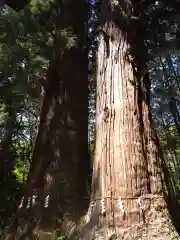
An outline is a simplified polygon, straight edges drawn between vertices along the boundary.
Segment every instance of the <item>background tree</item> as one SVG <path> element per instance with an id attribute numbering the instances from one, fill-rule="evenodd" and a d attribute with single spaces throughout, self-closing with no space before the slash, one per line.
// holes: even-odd
<path id="1" fill-rule="evenodd" d="M 26 178 L 29 166 L 34 139 L 33 135 L 34 127 L 37 122 L 39 103 L 40 88 L 39 81 L 39 76 L 42 75 L 42 68 L 44 73 L 46 68 L 47 62 L 45 59 L 36 59 L 38 48 L 38 43 L 36 48 L 32 49 L 33 43 L 32 44 L 33 32 L 35 37 L 36 31 L 29 33 L 32 38 L 27 39 L 27 36 L 24 30 L 28 27 L 23 23 L 27 21 L 28 15 L 17 15 L 15 12 L 8 8 L 2 8 L 1 11 L 0 54 L 1 61 L 0 66 L 0 71 L 1 77 L 0 82 L 1 88 L 0 86 L 1 128 L 1 187 L 2 191 L 1 204 L 1 224 L 3 228 L 6 225 L 9 217 L 13 214 L 17 206 L 17 202 L 23 182 Z M 36 74 L 32 73 L 36 70 Z M 32 52 L 30 49 L 31 46 Z"/>
<path id="2" fill-rule="evenodd" d="M 88 196 L 87 191 L 87 187 L 89 174 L 88 143 L 87 113 L 88 109 L 88 102 L 87 59 L 86 32 L 87 10 L 87 5 L 85 1 L 80 1 L 79 4 L 70 1 L 63 4 L 55 1 L 49 3 L 45 6 L 42 4 L 34 5 L 31 9 L 38 18 L 39 24 L 42 24 L 43 29 L 47 29 L 52 42 L 51 46 L 49 67 L 46 79 L 44 99 L 41 112 L 39 130 L 33 152 L 32 161 L 22 201 L 22 205 L 16 215 L 13 221 L 10 230 L 13 236 L 30 237 L 34 234 L 33 229 L 39 225 L 40 228 L 49 229 L 59 227 L 65 233 L 71 229 L 79 218 L 84 212 Z M 36 201 L 32 200 L 36 195 Z M 29 221 L 26 227 L 27 219 Z M 19 226 L 22 227 L 19 232 Z"/>

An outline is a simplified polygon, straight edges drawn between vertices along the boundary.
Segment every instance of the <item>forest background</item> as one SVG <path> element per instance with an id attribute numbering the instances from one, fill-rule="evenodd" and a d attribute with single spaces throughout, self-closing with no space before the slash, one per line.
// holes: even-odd
<path id="1" fill-rule="evenodd" d="M 0 11 L 0 188 L 1 192 L 0 205 L 0 227 L 2 236 L 18 206 L 22 195 L 23 188 L 29 172 L 35 140 L 38 132 L 39 119 L 44 93 L 44 87 L 51 57 L 52 57 L 54 32 L 58 30 L 59 34 L 58 40 L 64 48 L 64 41 L 68 42 L 69 46 L 73 45 L 76 38 L 66 26 L 63 30 L 59 21 L 59 12 L 61 8 L 56 1 L 32 1 L 29 5 L 19 11 L 6 5 L 1 6 Z M 159 137 L 162 151 L 164 155 L 164 172 L 169 188 L 170 198 L 177 203 L 177 208 L 180 200 L 180 85 L 180 37 L 179 14 L 177 10 L 178 3 L 175 0 L 168 4 L 167 1 L 147 1 L 148 5 L 145 5 L 144 14 L 148 19 L 148 24 L 146 25 L 147 37 L 145 40 L 149 55 L 148 64 L 149 73 L 151 81 L 151 110 L 155 127 Z M 88 107 L 89 111 L 88 118 L 88 138 L 91 167 L 90 177 L 92 175 L 92 171 L 95 137 L 95 111 L 96 89 L 96 73 L 97 29 L 99 13 L 99 1 L 89 3 L 88 28 L 88 58 L 89 62 L 88 69 Z"/>

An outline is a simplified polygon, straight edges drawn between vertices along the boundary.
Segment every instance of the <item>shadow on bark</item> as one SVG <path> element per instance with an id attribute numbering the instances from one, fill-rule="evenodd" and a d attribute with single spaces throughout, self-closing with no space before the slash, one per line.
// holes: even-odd
<path id="1" fill-rule="evenodd" d="M 173 224 L 179 234 L 180 234 L 180 217 L 177 213 L 180 209 L 180 205 L 178 201 L 179 199 L 179 197 L 176 192 L 178 190 L 174 188 L 170 174 L 163 151 L 162 149 L 157 135 L 155 135 L 154 141 L 156 145 L 158 148 L 159 154 L 161 158 L 161 166 L 162 170 L 161 175 L 162 187 L 164 198 L 166 202 Z"/>
<path id="2" fill-rule="evenodd" d="M 97 169 L 95 169 L 93 173 L 92 185 L 92 189 L 91 198 L 89 202 L 88 200 L 88 207 L 90 208 L 86 208 L 86 210 L 85 214 L 81 219 L 75 228 L 72 228 L 72 229 L 67 236 L 68 240 L 83 239 L 93 239 L 93 237 L 95 233 L 96 227 L 100 227 L 98 225 L 99 219 L 101 216 L 101 207 L 100 200 L 101 202 L 100 183 L 100 177 L 99 179 L 100 173 L 100 166 L 98 166 Z M 85 237 L 88 236 L 87 238 Z"/>

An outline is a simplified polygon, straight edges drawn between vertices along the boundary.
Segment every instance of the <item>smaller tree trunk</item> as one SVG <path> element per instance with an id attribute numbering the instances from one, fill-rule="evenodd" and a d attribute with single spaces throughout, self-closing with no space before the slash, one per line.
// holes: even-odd
<path id="1" fill-rule="evenodd" d="M 65 2 L 63 10 L 59 16 L 62 29 L 68 31 L 70 25 L 72 33 L 77 37 L 76 44 L 69 47 L 69 41 L 63 48 L 56 39 L 50 64 L 46 90 L 41 113 L 39 130 L 35 145 L 29 174 L 22 201 L 16 215 L 9 230 L 10 240 L 15 236 L 19 239 L 25 239 L 25 237 L 33 239 L 44 231 L 51 232 L 56 229 L 60 229 L 61 233 L 65 235 L 75 227 L 81 216 L 83 216 L 88 206 L 88 193 L 87 189 L 88 183 L 88 176 L 90 165 L 88 154 L 88 86 L 87 70 L 88 66 L 87 60 L 86 35 L 85 21 L 87 16 L 86 1 L 82 0 L 77 3 L 74 0 Z"/>

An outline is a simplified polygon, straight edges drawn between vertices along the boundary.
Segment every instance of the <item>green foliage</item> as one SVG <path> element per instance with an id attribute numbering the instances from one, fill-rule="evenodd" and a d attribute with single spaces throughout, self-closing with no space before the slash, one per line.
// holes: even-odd
<path id="1" fill-rule="evenodd" d="M 21 190 L 26 179 L 29 168 L 34 141 L 33 137 L 35 123 L 36 125 L 39 114 L 39 104 L 41 87 L 39 80 L 46 75 L 49 61 L 49 48 L 46 44 L 46 40 L 50 34 L 43 31 L 38 27 L 39 25 L 37 16 L 33 16 L 32 12 L 27 9 L 19 14 L 16 13 L 10 9 L 6 9 L 4 13 L 1 8 L 0 13 L 1 26 L 0 37 L 0 110 L 0 125 L 1 137 L 0 141 L 1 145 L 4 140 L 4 130 L 9 112 L 9 106 L 13 109 L 14 117 L 13 126 L 13 131 L 10 133 L 11 137 L 9 149 L 13 154 L 12 161 L 9 163 L 10 159 L 3 159 L 8 163 L 3 163 L 4 166 L 9 165 L 9 167 L 3 168 L 7 171 L 3 173 L 5 178 L 2 183 L 0 180 L 1 197 L 0 202 L 0 228 L 4 229 L 9 219 L 16 210 L 20 196 Z"/>
<path id="2" fill-rule="evenodd" d="M 94 143 L 90 143 L 89 146 L 90 159 L 91 165 L 91 167 L 92 169 L 94 158 L 95 144 Z"/>
<path id="3" fill-rule="evenodd" d="M 21 185 L 23 182 L 23 174 L 24 173 L 20 172 L 19 168 L 15 168 L 13 172 L 14 176 L 15 175 L 17 182 L 19 182 Z"/>
<path id="4" fill-rule="evenodd" d="M 21 180 L 17 179 L 14 173 L 9 173 L 7 180 L 5 183 L 0 183 L 1 194 L 0 203 L 0 225 L 2 229 L 4 228 L 17 207 L 19 196 L 20 198 L 20 193 L 22 188 L 22 184 Z M 12 204 L 13 203 L 15 204 Z"/>
<path id="5" fill-rule="evenodd" d="M 59 229 L 55 229 L 57 230 L 53 231 L 52 238 L 52 240 L 65 240 L 68 239 L 64 236 L 62 236 L 61 231 Z"/>

